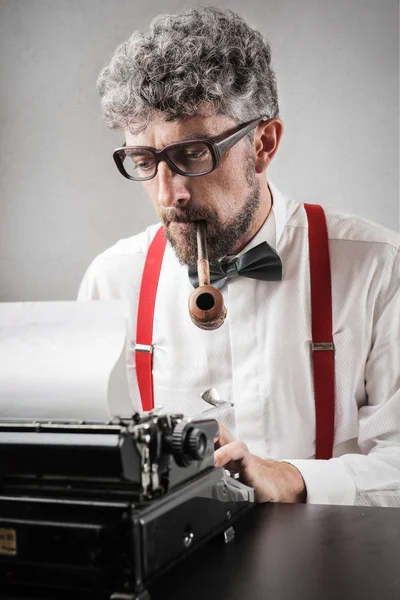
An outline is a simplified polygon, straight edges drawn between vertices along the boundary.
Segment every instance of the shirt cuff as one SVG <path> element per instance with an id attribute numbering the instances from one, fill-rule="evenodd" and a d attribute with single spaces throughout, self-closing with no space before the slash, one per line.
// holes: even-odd
<path id="1" fill-rule="evenodd" d="M 304 459 L 297 460 L 284 460 L 297 468 L 300 472 L 304 480 L 307 491 L 307 503 L 314 504 L 354 505 L 356 497 L 356 485 L 352 477 L 339 459 L 322 460 Z"/>

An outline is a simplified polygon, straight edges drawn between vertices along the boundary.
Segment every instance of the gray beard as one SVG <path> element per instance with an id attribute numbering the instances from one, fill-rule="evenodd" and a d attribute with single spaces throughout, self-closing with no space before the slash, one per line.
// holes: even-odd
<path id="1" fill-rule="evenodd" d="M 238 242 L 250 228 L 253 223 L 256 214 L 261 202 L 260 185 L 255 179 L 253 184 L 244 206 L 240 213 L 234 215 L 227 223 L 221 224 L 214 210 L 210 207 L 203 207 L 199 209 L 188 209 L 183 213 L 178 213 L 167 218 L 163 217 L 165 236 L 173 248 L 180 263 L 196 268 L 198 255 L 197 250 L 196 228 L 193 222 L 197 220 L 207 220 L 207 244 L 209 263 L 215 263 L 231 253 Z M 179 241 L 172 235 L 168 225 L 172 222 L 182 222 L 192 224 L 181 235 Z"/>

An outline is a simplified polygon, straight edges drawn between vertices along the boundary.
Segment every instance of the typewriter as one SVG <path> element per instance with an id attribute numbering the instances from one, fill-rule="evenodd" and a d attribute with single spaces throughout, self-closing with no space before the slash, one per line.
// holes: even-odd
<path id="1" fill-rule="evenodd" d="M 233 535 L 232 522 L 254 505 L 254 491 L 230 475 L 225 469 L 214 467 L 214 439 L 218 434 L 218 422 L 210 418 L 189 419 L 180 414 L 159 414 L 153 412 L 107 423 L 81 423 L 4 421 L 0 423 L 0 586 L 9 596 L 50 598 L 78 597 L 114 600 L 144 600 L 150 598 L 148 588 L 162 573 L 216 535 L 228 541 Z"/>

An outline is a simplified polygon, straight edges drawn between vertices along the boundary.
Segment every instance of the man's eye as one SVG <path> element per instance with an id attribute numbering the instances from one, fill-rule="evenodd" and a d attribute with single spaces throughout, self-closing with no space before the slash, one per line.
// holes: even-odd
<path id="1" fill-rule="evenodd" d="M 152 168 L 154 164 L 154 161 L 147 160 L 145 159 L 139 160 L 136 158 L 132 157 L 132 160 L 135 166 L 135 168 L 142 170 L 148 170 Z"/>
<path id="2" fill-rule="evenodd" d="M 185 159 L 186 158 L 192 160 L 198 160 L 206 157 L 207 153 L 207 151 L 206 150 L 192 151 L 189 150 L 184 152 Z"/>

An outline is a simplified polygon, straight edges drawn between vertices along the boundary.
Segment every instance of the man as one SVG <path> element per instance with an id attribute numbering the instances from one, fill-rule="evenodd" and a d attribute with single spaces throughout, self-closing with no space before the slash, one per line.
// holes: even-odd
<path id="1" fill-rule="evenodd" d="M 285 198 L 264 175 L 278 148 L 283 131 L 269 45 L 235 13 L 207 7 L 155 19 L 146 34 L 136 33 L 119 48 L 97 81 L 107 127 L 123 130 L 126 144 L 113 154 L 118 168 L 124 176 L 142 183 L 162 223 L 167 241 L 156 292 L 151 345 L 143 347 L 135 332 L 141 282 L 147 256 L 160 225 L 149 227 L 145 232 L 120 242 L 95 259 L 85 275 L 80 291 L 79 299 L 129 299 L 132 318 L 129 346 L 127 350 L 127 371 L 135 408 L 143 407 L 135 374 L 144 350 L 152 351 L 152 390 L 155 405 L 190 415 L 201 413 L 206 407 L 200 395 L 212 386 L 235 407 L 220 410 L 221 431 L 215 454 L 215 464 L 238 468 L 243 479 L 255 488 L 258 501 L 314 502 L 318 503 L 400 505 L 400 268 L 398 235 L 359 218 L 326 211 L 328 241 L 321 225 L 313 227 L 305 207 Z M 186 305 L 193 288 L 187 270 L 196 266 L 196 225 L 197 220 L 206 220 L 209 259 L 217 267 L 262 251 L 275 266 L 259 279 L 244 275 L 224 277 L 218 282 L 229 314 L 223 326 L 215 331 L 198 330 L 191 322 Z M 316 316 L 322 314 L 322 328 L 329 322 L 331 292 L 333 317 L 333 341 L 313 335 Z M 325 444 L 335 426 L 332 456 L 319 452 L 315 444 Z M 335 410 L 320 427 L 318 423 L 332 396 Z M 319 272 L 310 262 L 329 255 L 331 260 Z"/>

